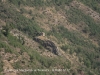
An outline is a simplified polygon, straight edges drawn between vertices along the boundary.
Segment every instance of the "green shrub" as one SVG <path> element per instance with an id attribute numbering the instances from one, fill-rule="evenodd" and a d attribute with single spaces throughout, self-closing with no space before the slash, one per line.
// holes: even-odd
<path id="1" fill-rule="evenodd" d="M 60 47 L 62 48 L 60 49 L 63 49 L 65 52 L 68 48 L 68 45 L 64 45 Z"/>
<path id="2" fill-rule="evenodd" d="M 93 9 L 95 11 L 96 11 L 100 13 L 100 7 L 99 6 L 100 0 L 78 0 L 81 2 Z"/>
<path id="3" fill-rule="evenodd" d="M 3 63 L 4 62 L 0 61 L 0 74 L 3 70 Z M 2 60 L 1 57 L 0 55 L 0 60 Z"/>
<path id="4" fill-rule="evenodd" d="M 6 53 L 8 52 L 11 53 L 14 51 L 4 42 L 0 42 L 0 48 L 4 48 Z"/>
<path id="5" fill-rule="evenodd" d="M 66 13 L 68 16 L 68 18 L 69 22 L 73 23 L 77 24 L 76 25 L 82 21 L 86 23 L 88 26 L 89 27 L 86 27 L 83 31 L 87 33 L 88 32 L 90 32 L 90 36 L 95 36 L 96 38 L 100 37 L 100 28 L 99 24 L 96 23 L 90 16 L 86 15 L 80 10 L 76 8 L 70 8 L 70 10 L 66 11 Z M 71 13 L 71 14 L 70 15 L 70 13 Z"/>
<path id="6" fill-rule="evenodd" d="M 89 69 L 91 67 L 91 63 L 89 59 L 86 58 L 84 61 L 84 63 Z"/>
<path id="7" fill-rule="evenodd" d="M 18 39 L 15 37 L 11 35 L 9 35 L 8 38 L 8 43 L 14 47 L 21 47 L 22 46 L 22 42 Z"/>
<path id="8" fill-rule="evenodd" d="M 19 5 L 24 4 L 26 3 L 22 0 L 7 0 L 17 6 L 21 6 Z"/>

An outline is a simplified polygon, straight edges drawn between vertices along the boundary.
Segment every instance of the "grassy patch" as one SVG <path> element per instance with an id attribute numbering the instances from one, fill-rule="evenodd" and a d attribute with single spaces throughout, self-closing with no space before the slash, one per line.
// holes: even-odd
<path id="1" fill-rule="evenodd" d="M 100 0 L 78 0 L 81 2 L 93 9 L 95 11 L 99 12 L 100 14 L 100 5 L 99 7 Z"/>
<path id="2" fill-rule="evenodd" d="M 88 26 L 88 32 L 90 32 L 90 36 L 94 36 L 98 38 L 99 36 L 100 38 L 100 25 L 95 22 L 90 16 L 84 14 L 81 10 L 74 8 L 70 8 L 70 10 L 66 11 L 66 13 L 68 16 L 69 22 L 77 24 L 82 21 L 86 23 Z"/>

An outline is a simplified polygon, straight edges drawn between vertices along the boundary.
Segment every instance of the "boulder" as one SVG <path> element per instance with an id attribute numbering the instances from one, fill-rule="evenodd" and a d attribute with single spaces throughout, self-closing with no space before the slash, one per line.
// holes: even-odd
<path id="1" fill-rule="evenodd" d="M 34 40 L 39 43 L 45 48 L 50 51 L 56 55 L 60 55 L 58 47 L 55 45 L 55 43 L 50 40 L 46 39 L 44 40 L 40 38 L 36 37 L 35 36 Z"/>

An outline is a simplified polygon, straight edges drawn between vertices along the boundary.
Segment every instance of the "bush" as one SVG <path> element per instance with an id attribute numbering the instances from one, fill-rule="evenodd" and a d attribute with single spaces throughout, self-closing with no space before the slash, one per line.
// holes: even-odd
<path id="1" fill-rule="evenodd" d="M 8 52 L 11 53 L 14 51 L 5 43 L 3 42 L 0 42 L 0 48 L 4 48 L 6 53 Z"/>
<path id="2" fill-rule="evenodd" d="M 89 59 L 86 58 L 84 61 L 84 63 L 89 69 L 91 67 L 91 63 Z"/>
<path id="3" fill-rule="evenodd" d="M 3 72 L 3 63 L 4 62 L 0 61 L 0 73 Z M 0 60 L 2 60 L 1 57 L 0 55 Z"/>
<path id="4" fill-rule="evenodd" d="M 91 8 L 95 11 L 96 11 L 100 13 L 100 7 L 99 6 L 100 0 L 79 0 Z"/>
<path id="5" fill-rule="evenodd" d="M 8 38 L 8 43 L 14 47 L 21 47 L 22 46 L 22 42 L 18 39 L 15 37 L 11 35 L 9 35 Z"/>
<path id="6" fill-rule="evenodd" d="M 7 25 L 3 27 L 2 33 L 6 36 L 10 35 L 9 34 L 10 27 Z"/>
<path id="7" fill-rule="evenodd" d="M 64 45 L 60 47 L 62 48 L 60 49 L 63 49 L 65 52 L 68 48 L 68 45 Z"/>
<path id="8" fill-rule="evenodd" d="M 90 16 L 86 15 L 80 10 L 76 8 L 70 8 L 70 10 L 66 11 L 66 13 L 68 16 L 68 18 L 69 22 L 77 24 L 81 22 L 81 21 L 85 22 L 88 26 L 89 27 L 86 27 L 82 30 L 87 33 L 88 32 L 92 33 L 91 34 L 90 36 L 95 36 L 96 38 L 100 37 L 99 33 L 100 35 L 100 28 L 99 24 L 96 23 Z M 70 15 L 70 13 L 71 13 L 71 14 Z"/>
<path id="9" fill-rule="evenodd" d="M 22 0 L 9 0 L 9 2 L 13 3 L 15 5 L 20 7 L 21 4 L 25 4 L 26 3 Z"/>

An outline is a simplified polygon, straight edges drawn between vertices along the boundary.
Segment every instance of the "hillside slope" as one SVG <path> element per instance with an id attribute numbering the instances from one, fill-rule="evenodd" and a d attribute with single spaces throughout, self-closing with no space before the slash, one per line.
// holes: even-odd
<path id="1" fill-rule="evenodd" d="M 99 5 L 100 7 L 100 1 L 98 0 L 46 0 L 0 0 L 0 75 L 100 75 L 100 38 L 100 10 Z"/>

